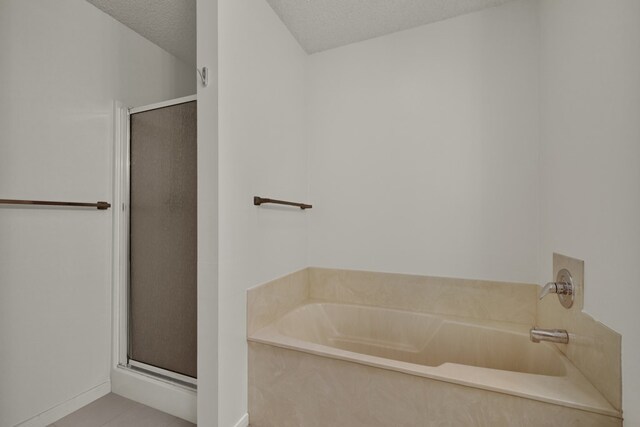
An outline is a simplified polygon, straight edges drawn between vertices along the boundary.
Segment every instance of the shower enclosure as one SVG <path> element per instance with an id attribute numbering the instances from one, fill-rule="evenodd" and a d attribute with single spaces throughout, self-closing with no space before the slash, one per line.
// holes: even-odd
<path id="1" fill-rule="evenodd" d="M 122 207 L 116 229 L 119 241 L 120 282 L 119 286 L 118 365 L 195 389 L 197 373 L 197 173 L 197 130 L 196 121 L 197 103 L 194 97 L 187 97 L 148 106 L 129 109 L 125 119 L 127 133 L 116 159 L 120 161 L 119 188 Z"/>

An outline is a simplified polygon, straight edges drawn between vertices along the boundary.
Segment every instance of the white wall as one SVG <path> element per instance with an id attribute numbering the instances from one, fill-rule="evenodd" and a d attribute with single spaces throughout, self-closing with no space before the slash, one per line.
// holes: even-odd
<path id="1" fill-rule="evenodd" d="M 640 367 L 638 363 L 640 351 L 639 312 L 640 286 L 640 3 L 636 0 L 543 0 L 541 4 L 541 159 L 542 230 L 540 281 L 551 280 L 551 255 L 554 251 L 585 260 L 585 311 L 622 334 L 623 358 L 623 406 L 625 425 L 640 426 Z"/>
<path id="2" fill-rule="evenodd" d="M 112 122 L 113 100 L 121 100 L 132 107 L 195 93 L 195 73 L 191 68 L 82 0 L 0 0 L 0 197 L 81 201 L 112 200 Z M 11 208 L 0 208 L 0 426 L 12 426 L 109 381 L 111 350 L 111 211 Z"/>
<path id="3" fill-rule="evenodd" d="M 197 0 L 197 48 L 198 68 L 208 67 L 210 74 L 208 88 L 198 84 L 198 245 L 198 370 L 197 419 L 200 426 L 216 426 L 218 415 L 218 236 L 218 43 L 218 0 Z"/>
<path id="4" fill-rule="evenodd" d="M 518 1 L 503 6 L 320 53 L 309 57 L 310 196 L 314 206 L 310 223 L 309 264 L 319 266 L 498 280 L 533 282 L 537 280 L 538 219 L 538 30 L 536 1 Z"/>
<path id="5" fill-rule="evenodd" d="M 291 200 L 307 200 L 307 148 L 304 122 L 305 54 L 266 2 L 262 0 L 219 0 L 219 222 L 219 362 L 218 366 L 219 384 L 219 426 L 232 427 L 247 411 L 246 289 L 258 284 L 307 266 L 306 212 L 290 208 L 254 207 L 251 202 L 254 195 Z M 201 425 L 214 426 L 212 422 L 199 419 Z"/>

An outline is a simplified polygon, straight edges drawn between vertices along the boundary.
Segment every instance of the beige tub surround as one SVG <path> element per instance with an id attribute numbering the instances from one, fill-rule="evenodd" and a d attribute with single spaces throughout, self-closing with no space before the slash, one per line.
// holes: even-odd
<path id="1" fill-rule="evenodd" d="M 436 426 L 539 427 L 575 426 L 586 427 L 622 427 L 622 421 L 618 418 L 505 394 L 370 366 L 249 341 L 249 411 L 252 426 L 259 427 L 427 427 Z"/>
<path id="2" fill-rule="evenodd" d="M 537 286 L 528 284 L 447 278 L 400 274 L 316 268 L 309 268 L 309 297 L 313 299 L 399 309 L 411 311 L 469 317 L 477 319 L 503 321 L 531 325 L 535 323 Z"/>
<path id="3" fill-rule="evenodd" d="M 511 322 L 530 326 L 535 323 L 538 285 L 459 279 L 362 271 L 329 269 L 310 267 L 247 290 L 247 331 L 249 336 L 257 330 L 271 323 L 305 301 L 311 299 L 399 309 L 403 310 Z"/>
<path id="4" fill-rule="evenodd" d="M 564 329 L 569 332 L 569 343 L 555 345 L 567 357 L 602 394 L 616 410 L 620 411 L 622 399 L 621 368 L 621 336 L 617 333 L 582 311 L 584 306 L 585 283 L 584 278 L 584 262 L 573 258 L 558 254 L 553 254 L 553 279 L 561 269 L 565 268 L 570 271 L 575 289 L 574 302 L 571 308 L 566 309 L 562 306 L 555 295 L 548 295 L 538 302 L 537 326 L 544 328 L 555 328 Z"/>
<path id="5" fill-rule="evenodd" d="M 620 413 L 554 344 L 530 342 L 529 330 L 535 323 L 538 285 L 519 284 L 310 268 L 248 290 L 249 406 L 252 426 L 349 426 L 430 425 L 457 420 L 463 425 L 566 425 L 621 426 Z"/>
<path id="6" fill-rule="evenodd" d="M 518 324 L 421 313 L 341 303 L 309 302 L 296 308 L 272 324 L 257 331 L 249 337 L 250 341 L 365 365 L 486 390 L 499 392 L 611 416 L 620 415 L 561 352 L 549 343 L 534 344 L 530 341 L 528 327 Z"/>
<path id="7" fill-rule="evenodd" d="M 274 322 L 309 298 L 309 269 L 307 268 L 282 277 L 262 285 L 251 288 L 247 292 L 247 334 L 250 336 L 259 329 Z"/>

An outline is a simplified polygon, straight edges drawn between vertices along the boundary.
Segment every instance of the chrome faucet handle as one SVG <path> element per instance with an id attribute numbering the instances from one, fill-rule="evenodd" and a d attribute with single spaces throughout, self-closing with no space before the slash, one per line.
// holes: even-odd
<path id="1" fill-rule="evenodd" d="M 569 282 L 550 282 L 545 285 L 540 293 L 539 298 L 540 299 L 544 298 L 547 294 L 553 293 L 561 295 L 573 295 L 573 284 Z"/>
<path id="2" fill-rule="evenodd" d="M 549 294 L 553 293 L 557 294 L 561 303 L 565 308 L 569 308 L 572 306 L 574 297 L 574 287 L 572 277 L 570 273 L 567 269 L 561 269 L 558 273 L 555 282 L 550 282 L 545 285 L 539 295 L 540 300 Z"/>
<path id="3" fill-rule="evenodd" d="M 543 299 L 546 295 L 553 293 L 557 293 L 558 288 L 556 282 L 548 282 L 543 288 L 539 295 L 539 300 Z"/>

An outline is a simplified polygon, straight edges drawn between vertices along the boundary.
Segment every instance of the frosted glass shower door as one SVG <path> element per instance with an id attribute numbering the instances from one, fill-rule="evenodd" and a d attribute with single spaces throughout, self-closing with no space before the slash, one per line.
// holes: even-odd
<path id="1" fill-rule="evenodd" d="M 130 115 L 130 212 L 129 341 L 128 356 L 130 360 L 190 377 L 196 378 L 197 331 L 196 326 L 197 286 L 196 278 L 197 246 L 197 177 L 196 100 L 135 113 Z"/>

